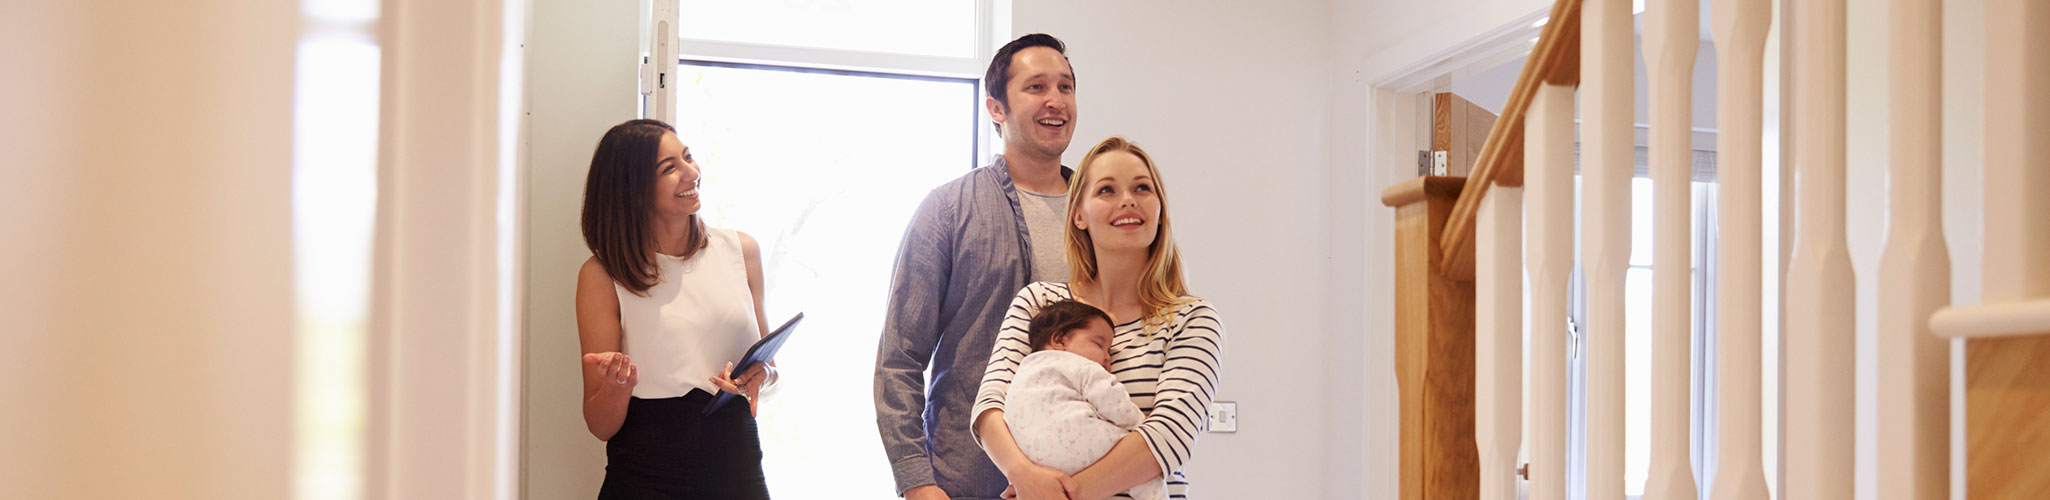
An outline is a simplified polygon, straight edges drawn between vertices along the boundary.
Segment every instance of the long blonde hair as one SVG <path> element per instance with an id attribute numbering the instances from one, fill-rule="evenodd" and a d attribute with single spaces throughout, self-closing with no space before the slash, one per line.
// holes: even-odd
<path id="1" fill-rule="evenodd" d="M 1068 193 L 1068 222 L 1065 226 L 1066 255 L 1071 269 L 1070 283 L 1093 282 L 1097 279 L 1098 267 L 1090 234 L 1073 223 L 1073 219 L 1080 210 L 1090 183 L 1088 179 L 1093 166 L 1102 155 L 1113 152 L 1129 153 L 1140 160 L 1153 180 L 1153 189 L 1161 204 L 1156 236 L 1148 249 L 1148 257 L 1140 279 L 1138 296 L 1144 315 L 1144 332 L 1149 336 L 1167 323 L 1174 307 L 1186 302 L 1187 291 L 1178 250 L 1172 236 L 1170 211 L 1164 182 L 1153 161 L 1140 147 L 1120 137 L 1112 136 L 1091 148 L 1072 177 Z"/>

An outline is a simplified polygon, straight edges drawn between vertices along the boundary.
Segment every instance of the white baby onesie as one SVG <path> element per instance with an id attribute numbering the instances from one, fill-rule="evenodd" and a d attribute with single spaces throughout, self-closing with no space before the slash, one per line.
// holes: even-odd
<path id="1" fill-rule="evenodd" d="M 1004 419 L 1021 451 L 1034 463 L 1073 475 L 1105 456 L 1116 443 L 1144 420 L 1146 416 L 1130 399 L 1122 384 L 1101 365 L 1073 353 L 1055 350 L 1041 350 L 1026 356 L 1020 364 L 1005 399 Z M 1137 500 L 1165 500 L 1165 484 L 1162 478 L 1132 487 L 1126 494 Z"/>

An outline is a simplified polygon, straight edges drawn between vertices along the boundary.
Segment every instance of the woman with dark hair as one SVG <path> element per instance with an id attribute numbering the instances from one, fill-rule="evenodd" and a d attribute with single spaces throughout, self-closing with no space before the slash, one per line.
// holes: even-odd
<path id="1" fill-rule="evenodd" d="M 575 304 L 583 363 L 583 413 L 589 432 L 606 443 L 608 463 L 599 498 L 684 498 L 767 499 L 760 442 L 754 420 L 755 400 L 761 388 L 776 379 L 774 369 L 759 365 L 735 378 L 727 378 L 732 365 L 767 329 L 763 314 L 763 271 L 757 242 L 743 232 L 707 227 L 699 218 L 699 167 L 672 127 L 658 120 L 631 120 L 610 129 L 600 141 L 590 165 L 582 214 L 582 233 L 593 254 L 580 268 Z M 707 416 L 701 412 L 720 391 L 746 396 L 748 406 L 728 405 Z"/>

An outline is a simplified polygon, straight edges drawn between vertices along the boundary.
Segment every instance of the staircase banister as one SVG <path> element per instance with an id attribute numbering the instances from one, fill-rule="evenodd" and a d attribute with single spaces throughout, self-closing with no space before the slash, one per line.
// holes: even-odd
<path id="1" fill-rule="evenodd" d="M 1524 116 L 1540 84 L 1578 86 L 1581 0 L 1559 0 L 1554 4 L 1548 22 L 1541 32 L 1538 43 L 1522 69 L 1499 118 L 1495 121 L 1481 150 L 1473 172 L 1453 207 L 1440 238 L 1444 265 L 1440 270 L 1447 276 L 1462 279 L 1472 279 L 1474 227 L 1481 201 L 1492 185 L 1522 185 Z"/>

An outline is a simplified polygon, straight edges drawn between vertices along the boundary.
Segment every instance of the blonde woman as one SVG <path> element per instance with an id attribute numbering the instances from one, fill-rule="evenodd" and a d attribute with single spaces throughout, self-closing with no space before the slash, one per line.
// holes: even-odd
<path id="1" fill-rule="evenodd" d="M 1147 481 L 1165 481 L 1169 497 L 1186 498 L 1190 485 L 1182 470 L 1193 454 L 1196 437 L 1205 430 L 1208 409 L 1218 382 L 1224 330 L 1212 305 L 1187 293 L 1169 221 L 1166 198 L 1159 171 L 1141 148 L 1117 136 L 1091 147 L 1070 184 L 1065 247 L 1071 268 L 1070 283 L 1036 282 L 1018 292 L 1000 328 L 972 413 L 972 426 L 979 444 L 1009 479 L 1017 497 L 1025 500 L 1131 498 L 1122 492 Z M 1071 475 L 1030 461 L 1021 451 L 1002 417 L 1009 383 L 1020 361 L 1032 351 L 1027 335 L 1028 322 L 1044 305 L 1073 299 L 1106 311 L 1115 322 L 1110 369 L 1147 418 L 1094 464 Z"/>

